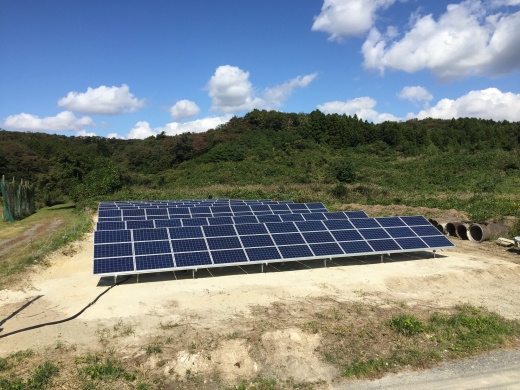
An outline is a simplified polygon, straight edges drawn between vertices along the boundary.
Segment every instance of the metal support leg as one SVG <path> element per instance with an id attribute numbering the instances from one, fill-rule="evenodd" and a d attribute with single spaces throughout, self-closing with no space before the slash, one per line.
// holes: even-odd
<path id="1" fill-rule="evenodd" d="M 327 263 L 325 262 L 328 260 L 324 259 L 324 267 L 327 267 Z"/>
<path id="2" fill-rule="evenodd" d="M 263 274 L 264 270 L 264 264 L 261 264 L 261 271 Z"/>
<path id="3" fill-rule="evenodd" d="M 385 256 L 381 255 L 381 263 L 384 263 L 384 257 Z"/>
<path id="4" fill-rule="evenodd" d="M 437 257 L 436 256 L 436 250 L 433 250 L 433 258 Z"/>
<path id="5" fill-rule="evenodd" d="M 117 275 L 114 275 L 114 284 L 118 283 L 117 282 Z"/>
<path id="6" fill-rule="evenodd" d="M 195 271 L 196 270 L 192 269 L 192 274 L 193 280 L 195 277 Z"/>
<path id="7" fill-rule="evenodd" d="M 139 282 L 139 274 L 135 275 L 137 276 L 137 285 Z"/>

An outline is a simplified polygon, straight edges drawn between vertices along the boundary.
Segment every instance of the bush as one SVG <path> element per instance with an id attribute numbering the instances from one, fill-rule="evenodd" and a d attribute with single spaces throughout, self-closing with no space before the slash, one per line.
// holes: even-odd
<path id="1" fill-rule="evenodd" d="M 413 315 L 402 314 L 398 316 L 393 316 L 391 320 L 387 324 L 388 326 L 397 332 L 406 336 L 411 336 L 423 332 L 425 329 L 425 325 L 418 319 Z"/>
<path id="2" fill-rule="evenodd" d="M 339 182 L 344 183 L 352 183 L 356 181 L 357 177 L 354 166 L 350 160 L 342 160 L 337 162 L 334 168 L 336 178 Z"/>

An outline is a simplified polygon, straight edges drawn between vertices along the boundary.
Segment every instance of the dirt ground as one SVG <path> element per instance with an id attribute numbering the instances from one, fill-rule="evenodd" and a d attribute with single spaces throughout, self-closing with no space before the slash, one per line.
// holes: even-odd
<path id="1" fill-rule="evenodd" d="M 195 280 L 190 272 L 183 272 L 141 275 L 113 288 L 77 319 L 61 324 L 37 329 L 0 339 L 0 357 L 19 350 L 52 351 L 63 347 L 78 355 L 112 348 L 125 358 L 134 360 L 142 369 L 182 378 L 188 372 L 217 377 L 225 383 L 237 383 L 240 379 L 251 380 L 259 375 L 273 375 L 281 379 L 315 383 L 317 387 L 328 388 L 338 381 L 339 371 L 323 359 L 315 351 L 320 342 L 320 336 L 292 327 L 290 319 L 278 319 L 280 326 L 276 331 L 268 327 L 259 337 L 259 346 L 247 342 L 252 322 L 259 321 L 259 310 L 281 304 L 302 309 L 310 305 L 320 305 L 320 299 L 328 298 L 340 301 L 404 302 L 408 305 L 448 308 L 463 302 L 485 307 L 508 318 L 520 318 L 520 253 L 489 242 L 478 244 L 454 240 L 457 248 L 441 253 L 435 258 L 428 252 L 386 256 L 382 265 L 379 256 L 336 259 L 325 268 L 322 261 L 297 262 L 267 266 L 262 274 L 259 265 L 197 271 Z M 93 235 L 89 233 L 68 256 L 58 252 L 51 257 L 49 267 L 35 266 L 22 283 L 9 290 L 0 290 L 0 326 L 3 334 L 24 327 L 65 318 L 75 314 L 113 283 L 113 278 L 100 278 L 92 275 Z M 160 341 L 163 348 L 162 354 L 146 354 L 146 349 Z M 14 317 L 4 320 L 25 304 L 29 304 Z"/>

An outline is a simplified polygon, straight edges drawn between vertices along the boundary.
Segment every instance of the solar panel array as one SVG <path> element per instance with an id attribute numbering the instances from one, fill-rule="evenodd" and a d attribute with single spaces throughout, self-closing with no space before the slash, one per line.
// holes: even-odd
<path id="1" fill-rule="evenodd" d="M 190 213 L 191 218 L 107 222 L 103 224 L 124 224 L 122 228 L 107 230 L 100 229 L 108 226 L 99 224 L 94 237 L 94 274 L 109 275 L 155 272 L 233 265 L 328 258 L 362 255 L 443 249 L 453 247 L 452 243 L 435 228 L 423 216 L 380 218 L 368 218 L 364 212 L 311 212 L 310 204 L 287 208 L 288 214 L 204 217 L 200 218 Z M 152 228 L 133 228 L 128 224 L 152 223 Z M 126 210 L 116 209 L 122 219 Z M 278 218 L 275 222 L 261 219 L 266 217 Z M 285 203 L 289 206 L 300 204 Z M 307 212 L 298 213 L 299 209 Z M 267 204 L 272 211 L 272 205 Z"/>

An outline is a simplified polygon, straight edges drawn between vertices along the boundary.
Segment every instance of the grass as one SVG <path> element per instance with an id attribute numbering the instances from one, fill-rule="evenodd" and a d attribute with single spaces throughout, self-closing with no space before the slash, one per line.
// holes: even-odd
<path id="1" fill-rule="evenodd" d="M 48 360 L 47 360 L 42 364 L 38 365 L 32 372 L 29 378 L 25 379 L 12 375 L 6 376 L 0 376 L 0 389 L 4 390 L 42 390 L 48 388 L 51 384 L 53 380 L 59 373 L 59 369 L 56 364 Z"/>
<path id="2" fill-rule="evenodd" d="M 72 204 L 42 208 L 34 214 L 20 221 L 14 223 L 6 222 L 0 222 L 0 240 L 7 240 L 19 237 L 18 241 L 14 243 L 7 253 L 0 255 L 0 289 L 5 288 L 15 280 L 15 276 L 21 272 L 28 266 L 38 263 L 45 263 L 45 259 L 48 254 L 82 237 L 84 233 L 90 231 L 92 227 L 90 215 L 82 212 L 77 212 Z M 68 255 L 73 254 L 73 250 L 70 246 L 63 249 L 63 254 Z"/>

